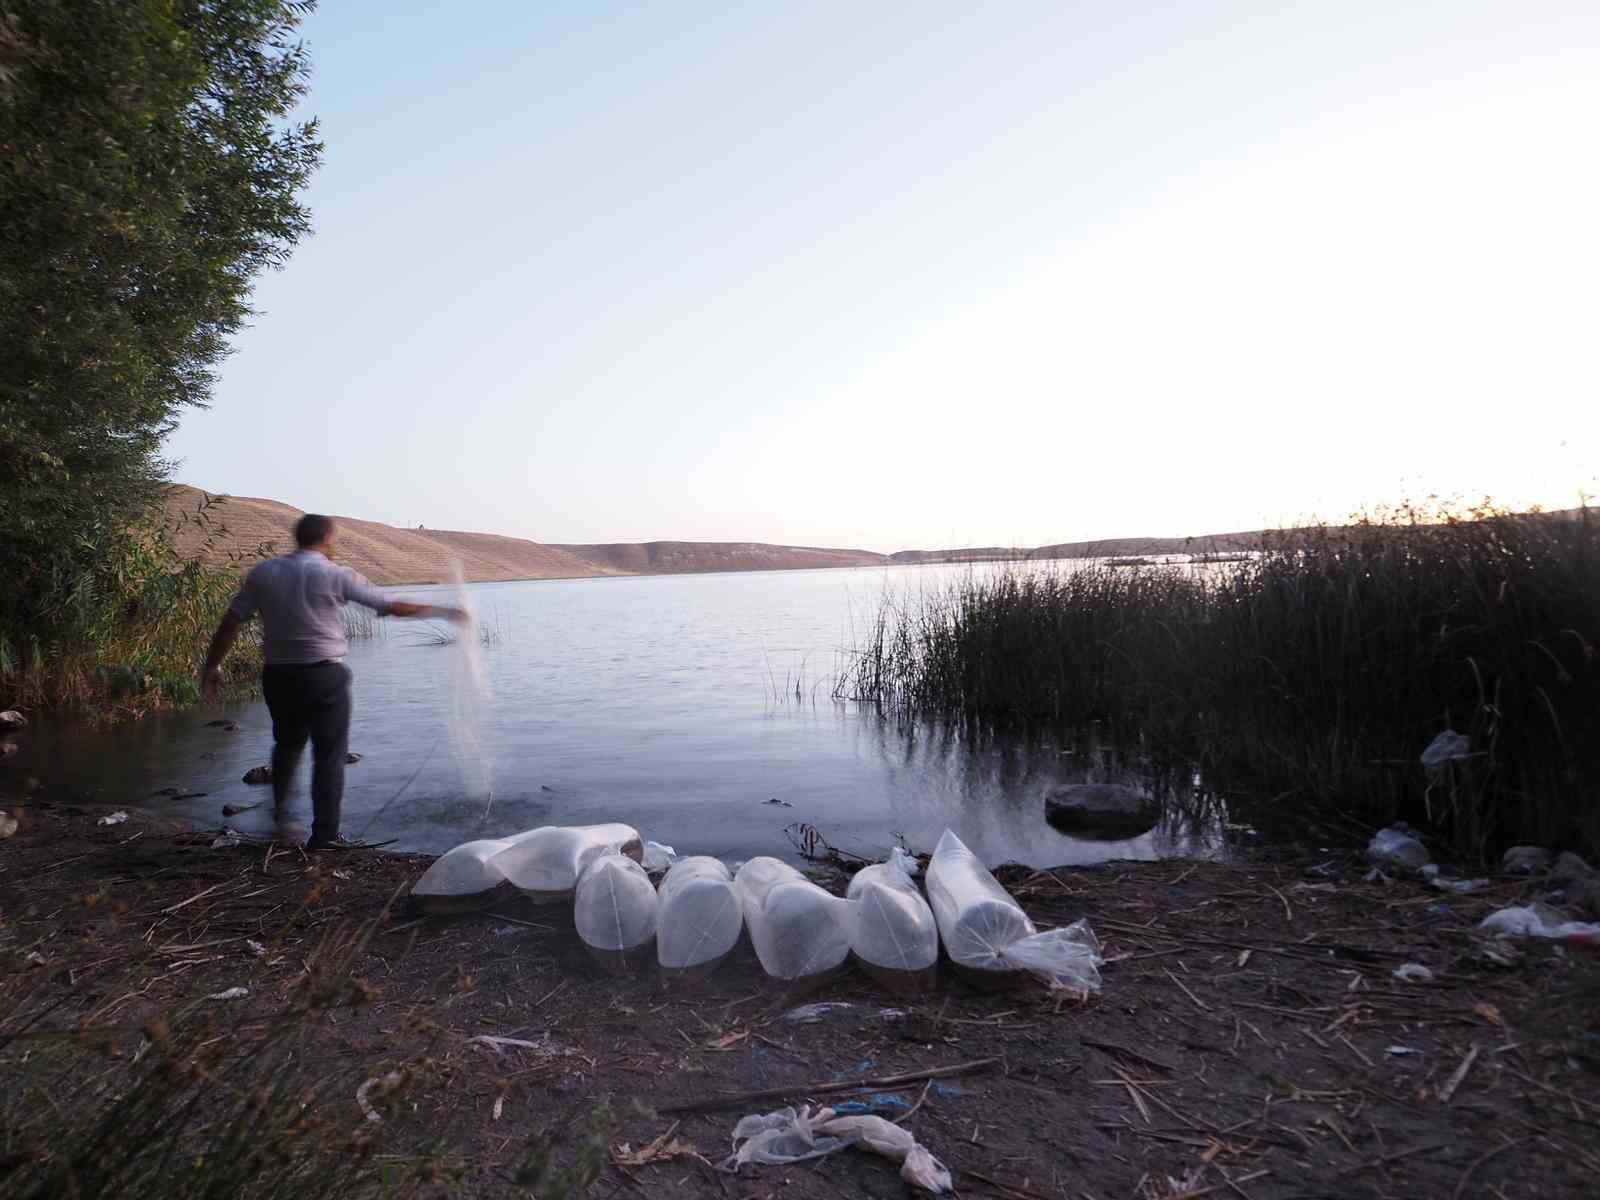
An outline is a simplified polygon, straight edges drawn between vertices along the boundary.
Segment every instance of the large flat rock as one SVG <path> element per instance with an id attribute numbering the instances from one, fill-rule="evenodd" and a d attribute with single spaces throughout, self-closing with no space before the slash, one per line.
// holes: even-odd
<path id="1" fill-rule="evenodd" d="M 1086 783 L 1058 787 L 1046 795 L 1046 818 L 1062 829 L 1102 835 L 1133 836 L 1152 828 L 1159 818 L 1159 807 L 1151 796 L 1125 785 L 1098 783 Z"/>

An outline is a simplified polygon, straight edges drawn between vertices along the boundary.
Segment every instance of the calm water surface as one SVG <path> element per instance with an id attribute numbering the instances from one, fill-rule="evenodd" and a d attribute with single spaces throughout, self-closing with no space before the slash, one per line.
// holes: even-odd
<path id="1" fill-rule="evenodd" d="M 976 751 L 935 729 L 886 726 L 869 708 L 830 700 L 830 682 L 884 592 L 937 588 L 970 566 L 923 566 L 481 584 L 470 589 L 483 622 L 499 635 L 481 654 L 493 697 L 480 733 L 493 782 L 492 801 L 463 776 L 448 728 L 457 649 L 429 645 L 416 622 L 382 621 L 379 636 L 351 645 L 356 697 L 350 747 L 364 757 L 347 772 L 344 832 L 372 840 L 397 839 L 397 848 L 438 852 L 469 838 L 501 835 L 543 824 L 625 821 L 683 853 L 794 855 L 785 826 L 808 822 L 840 848 L 880 855 L 901 836 L 915 849 L 928 850 L 949 825 L 987 861 L 1044 865 L 1219 851 L 1217 835 L 1174 818 L 1143 837 L 1110 843 L 1074 840 L 1043 819 L 1043 794 L 1052 784 L 1098 779 L 1150 784 L 1154 777 L 1116 756 L 1077 747 L 1007 745 Z M 271 724 L 262 703 L 227 710 L 242 728 L 236 734 L 205 727 L 219 709 L 163 715 L 103 733 L 39 726 L 9 766 L 88 800 L 150 806 L 209 827 L 223 824 L 222 805 L 269 801 L 227 822 L 247 833 L 269 830 L 270 790 L 241 783 L 244 771 L 269 760 Z M 440 589 L 394 588 L 398 596 L 427 600 Z M 166 787 L 206 796 L 177 801 L 155 794 Z M 309 816 L 304 777 L 296 801 Z"/>

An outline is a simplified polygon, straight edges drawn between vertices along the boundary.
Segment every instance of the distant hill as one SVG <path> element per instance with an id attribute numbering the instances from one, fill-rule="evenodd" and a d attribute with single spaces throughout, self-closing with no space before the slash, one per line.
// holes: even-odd
<path id="1" fill-rule="evenodd" d="M 1059 543 L 1031 548 L 986 547 L 898 552 L 887 555 L 865 550 L 791 546 L 759 543 L 658 541 L 641 543 L 547 544 L 493 534 L 404 528 L 339 516 L 340 558 L 379 584 L 423 583 L 445 580 L 452 559 L 460 559 L 467 580 L 485 581 L 870 566 L 896 564 L 1143 557 L 1177 554 L 1219 554 L 1259 548 L 1273 530 L 1178 537 L 1138 537 Z M 209 528 L 192 520 L 207 494 L 186 485 L 174 485 L 168 496 L 168 519 L 179 526 L 176 538 L 181 553 L 218 565 L 249 564 L 263 547 L 267 553 L 283 552 L 291 547 L 291 527 L 302 511 L 275 500 L 225 496 L 212 508 Z M 1543 515 L 1572 518 L 1578 510 Z"/>
<path id="2" fill-rule="evenodd" d="M 334 514 L 339 526 L 339 558 L 379 584 L 423 583 L 447 579 L 451 560 L 459 558 L 466 579 L 480 581 L 876 565 L 888 561 L 886 556 L 866 551 L 740 543 L 660 542 L 633 544 L 553 545 L 491 534 L 425 529 L 406 529 Z M 273 500 L 227 496 L 208 510 L 209 525 L 194 520 L 207 494 L 186 485 L 175 485 L 168 494 L 168 521 L 177 525 L 176 540 L 180 553 L 218 565 L 254 563 L 259 548 L 277 554 L 292 548 L 292 526 L 303 510 Z"/>

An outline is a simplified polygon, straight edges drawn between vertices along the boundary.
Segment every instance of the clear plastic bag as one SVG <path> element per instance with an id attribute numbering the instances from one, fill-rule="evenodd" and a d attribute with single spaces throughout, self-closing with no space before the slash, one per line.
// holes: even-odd
<path id="1" fill-rule="evenodd" d="M 743 927 L 742 910 L 728 868 L 717 859 L 706 856 L 692 856 L 673 862 L 662 882 L 658 894 L 657 933 L 657 954 L 659 966 L 667 972 L 708 972 L 735 947 Z"/>
<path id="2" fill-rule="evenodd" d="M 1377 831 L 1372 837 L 1367 848 L 1368 859 L 1381 867 L 1402 871 L 1419 871 L 1430 862 L 1431 857 L 1426 848 L 1404 824 Z"/>
<path id="3" fill-rule="evenodd" d="M 508 839 L 472 840 L 455 847 L 435 861 L 410 889 L 414 901 L 422 911 L 437 913 L 468 911 L 497 903 L 515 892 L 500 869 L 491 860 L 514 843 Z"/>
<path id="4" fill-rule="evenodd" d="M 928 897 L 948 953 L 956 966 L 980 978 L 1000 983 L 1025 970 L 1054 989 L 1099 990 L 1101 958 L 1097 939 L 1085 921 L 1040 933 L 1013 898 L 952 831 L 946 829 L 932 856 L 927 874 Z"/>
<path id="5" fill-rule="evenodd" d="M 849 953 L 855 925 L 856 903 L 834 896 L 807 880 L 790 865 L 769 857 L 758 857 L 742 865 L 734 881 L 754 949 L 764 970 L 776 979 L 791 980 L 822 974 L 841 965 Z"/>
<path id="6" fill-rule="evenodd" d="M 545 902 L 571 898 L 584 868 L 592 858 L 614 850 L 636 860 L 642 858 L 643 847 L 637 830 L 626 824 L 614 823 L 572 827 L 546 826 L 519 836 L 490 861 L 513 886 L 536 901 Z"/>
<path id="7" fill-rule="evenodd" d="M 750 1114 L 740 1119 L 733 1131 L 734 1152 L 719 1165 L 723 1171 L 735 1172 L 746 1163 L 789 1164 L 822 1157 L 854 1145 L 901 1164 L 901 1176 L 907 1183 L 938 1195 L 954 1190 L 949 1170 L 906 1129 L 876 1116 L 839 1116 L 827 1106 L 812 1115 L 808 1105 L 798 1110 L 787 1108 L 766 1114 Z"/>
<path id="8" fill-rule="evenodd" d="M 605 853 L 593 858 L 585 868 L 575 890 L 574 919 L 579 937 L 609 965 L 624 968 L 639 961 L 640 953 L 657 934 L 658 895 L 642 866 L 633 859 L 619 853 Z"/>
<path id="9" fill-rule="evenodd" d="M 847 898 L 859 904 L 851 950 L 871 973 L 888 983 L 909 983 L 937 966 L 939 933 L 932 911 L 914 881 L 916 861 L 908 852 L 896 847 L 885 863 L 869 865 L 855 874 L 847 890 Z"/>

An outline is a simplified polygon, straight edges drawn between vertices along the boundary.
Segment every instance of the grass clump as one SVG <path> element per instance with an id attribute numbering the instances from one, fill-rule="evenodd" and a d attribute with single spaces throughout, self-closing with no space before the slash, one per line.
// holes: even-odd
<path id="1" fill-rule="evenodd" d="M 108 523 L 81 531 L 79 551 L 61 563 L 50 563 L 16 582 L 18 592 L 0 602 L 0 691 L 9 706 L 28 708 L 64 707 L 85 709 L 99 717 L 135 716 L 156 709 L 198 702 L 198 670 L 207 642 L 238 587 L 238 575 L 230 568 L 204 565 L 204 554 L 228 532 L 213 513 L 221 498 L 208 496 L 170 523 L 160 508 L 152 508 L 131 525 Z M 232 699 L 252 694 L 260 667 L 258 640 L 244 640 L 224 668 L 225 693 Z M 198 526 L 203 535 L 199 551 L 187 556 L 179 554 L 174 538 L 184 525 Z M 242 562 L 259 554 L 235 555 Z"/>
<path id="2" fill-rule="evenodd" d="M 1483 507 L 1463 515 L 1406 509 L 1369 516 L 1347 526 L 1303 528 L 1271 536 L 1256 555 L 1200 568 L 1015 567 L 969 575 L 938 595 L 885 599 L 874 625 L 839 679 L 836 695 L 873 702 L 900 715 L 933 715 L 983 730 L 1099 721 L 1190 755 L 1223 777 L 1244 775 L 1285 798 L 1326 802 L 1375 820 L 1422 819 L 1448 831 L 1460 852 L 1478 854 L 1508 841 L 1600 847 L 1600 660 L 1600 526 L 1587 508 L 1564 514 L 1512 514 Z M 1468 736 L 1472 755 L 1429 775 L 1420 764 L 1421 750 L 1445 728 Z"/>

